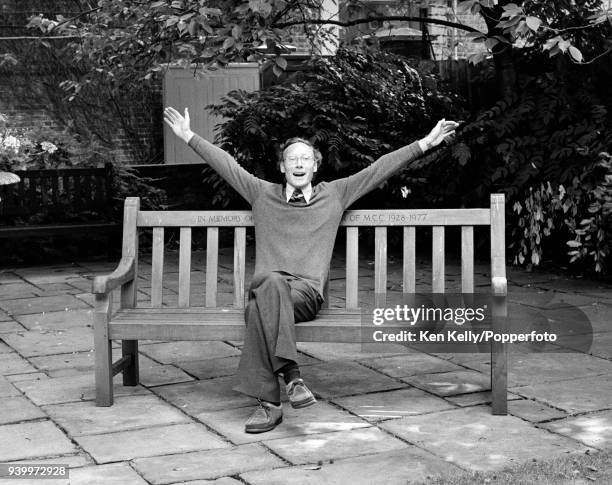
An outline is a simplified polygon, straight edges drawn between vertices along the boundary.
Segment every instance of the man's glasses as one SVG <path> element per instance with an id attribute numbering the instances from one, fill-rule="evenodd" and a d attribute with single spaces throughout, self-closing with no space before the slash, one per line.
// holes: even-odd
<path id="1" fill-rule="evenodd" d="M 303 156 L 297 157 L 295 156 L 285 157 L 285 161 L 289 163 L 294 164 L 298 162 L 299 161 L 308 163 L 313 161 L 315 159 L 311 156 Z"/>

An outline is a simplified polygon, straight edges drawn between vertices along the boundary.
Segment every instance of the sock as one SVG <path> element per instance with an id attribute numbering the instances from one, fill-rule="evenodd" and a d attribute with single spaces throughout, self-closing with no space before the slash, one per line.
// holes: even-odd
<path id="1" fill-rule="evenodd" d="M 284 366 L 279 371 L 283 373 L 283 377 L 286 385 L 288 384 L 293 380 L 301 377 L 300 370 L 298 365 L 295 361 L 290 361 Z"/>

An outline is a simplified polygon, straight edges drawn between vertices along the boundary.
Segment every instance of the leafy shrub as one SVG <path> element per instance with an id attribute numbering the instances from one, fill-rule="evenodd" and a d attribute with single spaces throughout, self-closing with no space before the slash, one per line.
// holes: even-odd
<path id="1" fill-rule="evenodd" d="M 542 62 L 539 67 L 528 63 L 520 67 L 519 85 L 514 93 L 500 100 L 491 107 L 478 113 L 458 134 L 457 142 L 448 150 L 443 152 L 423 177 L 435 173 L 438 177 L 431 177 L 430 197 L 452 206 L 473 206 L 487 204 L 489 192 L 504 192 L 509 206 L 515 208 L 507 214 L 513 261 L 517 264 L 538 265 L 545 259 L 570 260 L 578 271 L 605 272 L 609 251 L 610 221 L 603 211 L 605 195 L 605 155 L 612 145 L 612 98 L 604 81 L 610 77 L 610 65 L 591 67 L 573 67 L 560 63 L 553 66 L 546 66 L 546 60 L 535 56 L 533 62 Z M 569 259 L 565 243 L 573 240 Z M 602 208 L 599 212 L 595 211 L 597 201 Z"/>
<path id="2" fill-rule="evenodd" d="M 333 179 L 353 173 L 365 167 L 387 152 L 408 144 L 427 133 L 439 116 L 451 117 L 460 111 L 458 97 L 423 86 L 419 73 L 402 57 L 380 51 L 367 53 L 341 48 L 333 58 L 312 60 L 310 68 L 297 79 L 256 93 L 233 91 L 224 99 L 222 104 L 212 107 L 212 112 L 227 119 L 218 127 L 217 144 L 232 154 L 247 170 L 264 179 L 275 181 L 282 181 L 278 166 L 278 146 L 293 135 L 308 138 L 322 151 L 323 162 L 317 174 L 318 179 Z M 401 185 L 420 182 L 405 175 L 400 185 L 398 177 L 389 192 L 399 197 Z M 229 199 L 230 191 L 220 189 L 215 200 L 221 204 Z"/>
<path id="3" fill-rule="evenodd" d="M 566 236 L 560 240 L 567 240 L 566 245 L 569 249 L 565 251 L 570 258 L 570 263 L 579 263 L 600 273 L 608 273 L 612 267 L 612 263 L 608 258 L 612 250 L 612 159 L 608 153 L 602 152 L 598 161 L 584 168 L 581 174 L 573 178 L 567 188 L 559 183 L 554 189 L 550 183 L 542 184 L 535 190 L 529 187 L 529 194 L 522 203 L 518 201 L 514 203 L 513 209 L 518 216 L 518 225 L 513 231 L 514 263 L 538 265 L 543 257 L 545 240 L 554 232 Z M 561 253 L 561 247 L 557 245 L 556 249 Z"/>

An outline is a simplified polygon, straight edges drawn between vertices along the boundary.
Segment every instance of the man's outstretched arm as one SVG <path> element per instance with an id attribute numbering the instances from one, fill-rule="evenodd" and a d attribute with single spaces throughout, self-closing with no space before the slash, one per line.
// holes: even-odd
<path id="1" fill-rule="evenodd" d="M 227 182 L 251 204 L 259 192 L 261 180 L 248 172 L 238 164 L 232 156 L 220 148 L 209 142 L 193 132 L 190 128 L 190 119 L 188 109 L 185 108 L 184 116 L 180 114 L 177 110 L 171 107 L 167 107 L 164 111 L 164 121 L 172 130 L 175 135 L 186 143 Z"/>
<path id="2" fill-rule="evenodd" d="M 331 182 L 337 189 L 345 209 L 358 199 L 375 188 L 403 168 L 411 161 L 421 156 L 428 150 L 437 145 L 454 134 L 457 122 L 441 119 L 427 136 L 406 146 L 382 156 L 369 166 L 354 175 Z"/>

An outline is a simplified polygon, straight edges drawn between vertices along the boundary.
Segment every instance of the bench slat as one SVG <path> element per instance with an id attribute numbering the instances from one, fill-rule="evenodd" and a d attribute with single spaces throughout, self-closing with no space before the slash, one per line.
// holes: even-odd
<path id="1" fill-rule="evenodd" d="M 376 227 L 375 231 L 375 304 L 378 307 L 383 307 L 386 303 L 387 270 L 387 227 Z"/>
<path id="2" fill-rule="evenodd" d="M 462 226 L 461 231 L 461 243 L 462 247 L 461 264 L 461 289 L 462 293 L 474 293 L 474 251 L 473 226 Z"/>
<path id="3" fill-rule="evenodd" d="M 234 233 L 234 285 L 234 305 L 238 308 L 244 308 L 245 303 L 244 296 L 245 292 L 246 248 L 246 228 L 242 227 L 236 227 Z"/>
<path id="4" fill-rule="evenodd" d="M 477 225 L 490 225 L 491 213 L 490 209 L 477 208 L 475 209 L 437 209 L 415 210 L 404 209 L 392 210 L 353 210 L 345 212 L 341 221 L 340 226 L 405 226 L 409 224 L 414 226 Z M 138 217 L 138 227 L 145 227 L 165 226 L 169 227 L 249 227 L 254 225 L 251 211 L 140 211 Z"/>
<path id="5" fill-rule="evenodd" d="M 219 227 L 208 227 L 207 232 L 206 259 L 206 270 L 205 293 L 206 291 L 205 303 L 207 307 L 212 307 L 216 306 L 217 288 L 218 264 Z"/>
<path id="6" fill-rule="evenodd" d="M 346 233 L 347 237 L 346 246 L 347 244 L 346 267 L 346 309 L 358 308 L 358 227 L 347 227 Z"/>
<path id="7" fill-rule="evenodd" d="M 432 234 L 432 293 L 444 293 L 445 289 L 445 259 L 444 236 L 444 226 L 434 226 Z"/>
<path id="8" fill-rule="evenodd" d="M 153 227 L 152 258 L 151 293 L 151 305 L 154 307 L 161 307 L 163 298 L 163 289 L 162 291 L 163 279 L 164 253 L 164 227 Z"/>
<path id="9" fill-rule="evenodd" d="M 186 308 L 173 307 L 151 308 L 145 308 L 141 307 L 135 308 L 121 309 L 113 316 L 113 320 L 126 319 L 152 318 L 171 319 L 178 315 L 178 318 L 190 318 L 189 315 L 194 315 L 194 318 L 202 318 L 202 314 L 206 316 L 217 314 L 224 317 L 234 315 L 244 316 L 244 310 L 239 308 L 230 307 L 224 308 L 219 307 L 215 308 L 209 308 L 201 306 L 193 306 Z M 361 310 L 357 308 L 351 310 L 347 310 L 343 308 L 330 308 L 321 310 L 317 315 L 334 315 L 334 318 L 347 316 L 347 318 L 352 318 L 361 314 Z"/>
<path id="10" fill-rule="evenodd" d="M 180 232 L 179 266 L 179 290 L 178 303 L 179 307 L 188 307 L 190 299 L 190 283 L 191 261 L 191 227 L 181 227 Z"/>
<path id="11" fill-rule="evenodd" d="M 416 288 L 416 272 L 415 268 L 416 264 L 415 243 L 415 227 L 404 227 L 403 232 L 403 294 L 414 293 Z"/>

